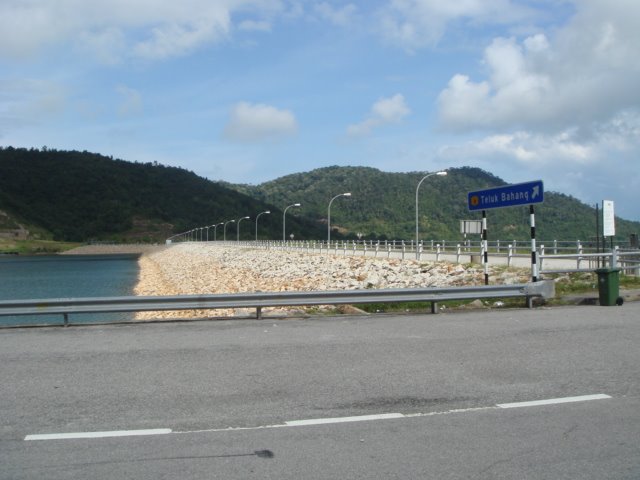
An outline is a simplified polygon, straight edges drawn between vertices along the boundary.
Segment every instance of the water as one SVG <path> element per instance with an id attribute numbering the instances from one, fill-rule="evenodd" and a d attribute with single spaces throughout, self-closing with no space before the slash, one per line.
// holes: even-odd
<path id="1" fill-rule="evenodd" d="M 139 255 L 68 255 L 46 256 L 0 256 L 0 300 L 126 296 L 132 295 L 137 280 L 138 270 L 137 259 Z M 28 325 L 48 323 L 57 324 L 63 323 L 63 315 L 0 316 L 0 325 Z M 73 323 L 101 322 L 132 319 L 133 313 L 114 313 L 112 314 L 69 314 L 69 320 Z"/>

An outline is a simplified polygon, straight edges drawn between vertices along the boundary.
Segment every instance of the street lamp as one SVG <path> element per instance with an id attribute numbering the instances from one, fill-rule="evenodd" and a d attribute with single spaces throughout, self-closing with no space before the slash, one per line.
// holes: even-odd
<path id="1" fill-rule="evenodd" d="M 258 237 L 258 220 L 261 215 L 266 214 L 268 214 L 272 213 L 268 210 L 258 214 L 256 217 L 255 224 L 255 239 L 257 243 Z"/>
<path id="2" fill-rule="evenodd" d="M 217 239 L 217 227 L 223 225 L 224 223 L 225 222 L 220 222 L 222 223 L 215 224 L 211 226 L 214 228 L 214 243 Z"/>
<path id="3" fill-rule="evenodd" d="M 416 234 L 416 259 L 419 259 L 419 252 L 418 248 L 419 238 L 419 229 L 418 196 L 419 188 L 424 180 L 431 176 L 437 175 L 438 176 L 446 176 L 448 171 L 439 171 L 437 172 L 433 172 L 426 175 L 421 179 L 417 186 L 416 191 L 416 205 L 415 209 L 416 219 L 416 224 L 415 228 Z"/>
<path id="4" fill-rule="evenodd" d="M 239 241 L 239 234 L 240 224 L 241 220 L 246 219 L 250 219 L 250 217 L 248 216 L 247 216 L 240 218 L 237 222 L 237 241 Z"/>
<path id="5" fill-rule="evenodd" d="M 226 241 L 226 227 L 228 223 L 233 223 L 236 221 L 234 220 L 230 220 L 226 222 L 225 221 L 223 228 L 223 241 L 227 242 Z"/>
<path id="6" fill-rule="evenodd" d="M 350 197 L 351 193 L 349 192 L 347 193 L 343 193 L 335 196 L 330 200 L 328 208 L 328 243 L 330 243 L 331 225 L 330 219 L 331 217 L 330 211 L 331 209 L 331 205 L 334 200 L 339 197 Z"/>
<path id="7" fill-rule="evenodd" d="M 292 207 L 300 207 L 301 205 L 300 203 L 296 203 L 291 205 L 290 205 L 285 208 L 283 214 L 283 242 L 286 242 L 286 218 L 285 218 L 287 210 Z"/>

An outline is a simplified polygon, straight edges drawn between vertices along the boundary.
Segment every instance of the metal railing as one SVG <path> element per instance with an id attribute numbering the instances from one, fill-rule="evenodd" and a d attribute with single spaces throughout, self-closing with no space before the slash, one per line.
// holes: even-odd
<path id="1" fill-rule="evenodd" d="M 362 290 L 270 292 L 200 295 L 170 296 L 147 296 L 24 300 L 10 300 L 0 301 L 0 316 L 19 315 L 62 314 L 65 327 L 69 322 L 69 314 L 91 313 L 197 310 L 236 308 L 256 308 L 256 318 L 262 318 L 262 307 L 283 307 L 352 304 L 412 302 L 431 302 L 431 311 L 438 314 L 438 302 L 454 300 L 470 300 L 484 298 L 510 298 L 519 297 L 527 299 L 527 306 L 532 307 L 531 299 L 536 297 L 551 298 L 555 295 L 554 283 L 550 280 L 532 283 L 504 285 L 436 288 Z"/>
<path id="2" fill-rule="evenodd" d="M 339 240 L 328 243 L 324 241 L 291 241 L 263 240 L 261 241 L 219 242 L 226 246 L 246 247 L 270 250 L 295 251 L 310 253 L 329 254 L 345 256 L 368 256 L 376 258 L 425 259 L 440 261 L 452 261 L 456 263 L 481 263 L 482 251 L 478 242 L 448 243 L 421 242 L 416 246 L 413 241 L 347 241 Z M 599 267 L 610 266 L 620 268 L 626 274 L 640 276 L 640 250 L 621 250 L 616 246 L 612 251 L 596 252 L 595 246 L 578 241 L 574 242 L 560 242 L 554 241 L 550 247 L 546 247 L 544 243 L 537 245 L 538 270 L 540 274 L 581 272 L 592 271 Z M 506 244 L 498 241 L 489 244 L 488 254 L 491 259 L 499 258 L 508 266 L 514 266 L 515 259 L 523 259 L 518 263 L 527 265 L 531 257 L 530 246 L 523 241 Z M 547 264 L 556 260 L 575 260 L 575 268 L 557 268 L 550 267 L 543 271 L 542 266 L 544 258 L 548 260 Z"/>

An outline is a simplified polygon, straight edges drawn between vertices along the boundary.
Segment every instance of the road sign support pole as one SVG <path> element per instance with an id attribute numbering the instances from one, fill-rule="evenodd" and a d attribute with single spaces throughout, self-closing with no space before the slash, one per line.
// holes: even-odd
<path id="1" fill-rule="evenodd" d="M 482 210 L 482 240 L 483 238 L 482 244 L 483 252 L 482 258 L 484 274 L 484 279 L 485 285 L 489 285 L 488 262 L 488 252 L 487 231 L 487 227 L 486 210 Z"/>
<path id="2" fill-rule="evenodd" d="M 531 260 L 532 282 L 538 282 L 538 268 L 537 261 L 536 244 L 535 221 L 535 216 L 534 205 L 529 205 L 530 213 L 531 240 Z M 529 308 L 533 308 L 533 297 L 527 297 L 526 302 L 526 306 Z"/>
<path id="3" fill-rule="evenodd" d="M 532 279 L 533 283 L 538 281 L 538 268 L 537 261 L 536 242 L 535 221 L 535 217 L 534 206 L 530 204 L 530 215 L 531 237 L 531 259 Z"/>

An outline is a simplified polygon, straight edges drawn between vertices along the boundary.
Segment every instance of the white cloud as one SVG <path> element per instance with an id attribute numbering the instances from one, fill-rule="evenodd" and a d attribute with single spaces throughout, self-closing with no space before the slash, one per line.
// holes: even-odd
<path id="1" fill-rule="evenodd" d="M 154 0 L 97 0 L 93 1 L 79 0 L 31 0 L 26 2 L 10 1 L 0 2 L 0 55 L 19 58 L 39 53 L 45 49 L 68 43 L 82 50 L 95 49 L 96 59 L 113 64 L 124 55 L 153 59 L 160 59 L 187 54 L 205 45 L 220 41 L 229 35 L 232 27 L 232 16 L 249 9 L 255 17 L 253 25 L 265 27 L 263 16 L 269 17 L 282 8 L 279 1 L 273 0 L 182 0 L 178 2 L 158 2 Z"/>
<path id="2" fill-rule="evenodd" d="M 410 110 L 406 104 L 404 96 L 399 93 L 391 97 L 378 100 L 372 107 L 369 116 L 362 122 L 348 126 L 347 133 L 350 136 L 364 136 L 370 134 L 373 129 L 388 124 L 400 122 L 404 117 L 410 114 Z"/>
<path id="3" fill-rule="evenodd" d="M 453 131 L 501 128 L 501 129 L 528 128 L 540 131 L 562 130 L 574 126 L 585 127 L 594 122 L 604 122 L 616 115 L 622 108 L 640 108 L 640 71 L 637 60 L 637 53 L 630 45 L 640 45 L 640 30 L 629 18 L 640 18 L 640 2 L 622 1 L 605 3 L 589 0 L 575 5 L 580 8 L 574 18 L 551 39 L 541 34 L 529 37 L 520 42 L 514 38 L 496 38 L 484 51 L 484 62 L 488 78 L 475 82 L 463 74 L 454 75 L 438 98 L 440 125 Z"/>
<path id="4" fill-rule="evenodd" d="M 240 102 L 233 107 L 231 111 L 229 120 L 224 130 L 224 137 L 231 140 L 241 142 L 256 142 L 268 140 L 273 140 L 294 134 L 296 133 L 298 127 L 294 114 L 287 110 L 281 110 L 269 105 L 259 104 L 252 104 L 245 102 Z"/>
<path id="5" fill-rule="evenodd" d="M 390 0 L 387 5 L 378 11 L 379 28 L 380 34 L 389 42 L 400 46 L 410 51 L 421 48 L 435 46 L 442 38 L 448 25 L 453 22 L 463 22 L 468 26 L 486 24 L 492 25 L 499 24 L 511 24 L 523 19 L 530 19 L 536 14 L 532 9 L 518 4 L 510 0 L 461 0 L 453 1 L 431 0 Z"/>

